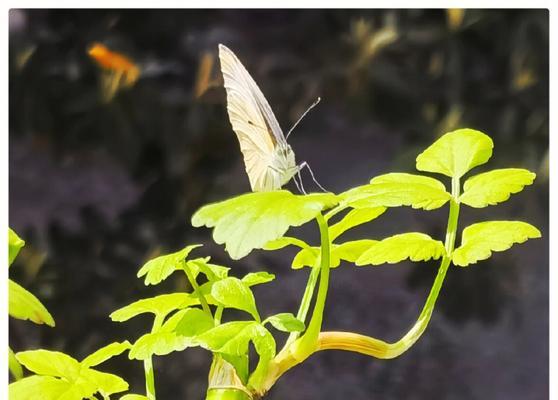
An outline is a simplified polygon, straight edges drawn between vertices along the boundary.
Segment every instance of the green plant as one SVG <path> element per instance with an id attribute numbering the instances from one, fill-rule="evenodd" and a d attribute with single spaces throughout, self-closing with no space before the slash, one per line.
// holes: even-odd
<path id="1" fill-rule="evenodd" d="M 196 346 L 208 349 L 213 357 L 206 400 L 244 400 L 261 398 L 284 373 L 318 351 L 345 350 L 385 359 L 397 357 L 409 349 L 425 332 L 450 264 L 465 268 L 527 239 L 540 237 L 540 232 L 529 223 L 518 221 L 485 221 L 468 226 L 462 231 L 460 243 L 456 248 L 460 205 L 478 208 L 502 202 L 534 181 L 535 174 L 523 169 L 500 169 L 487 172 L 468 178 L 461 186 L 461 179 L 469 170 L 488 161 L 492 154 L 493 142 L 486 134 L 470 129 L 461 129 L 444 135 L 417 157 L 416 167 L 420 171 L 445 175 L 451 179 L 451 191 L 447 191 L 443 183 L 431 177 L 405 173 L 390 173 L 373 178 L 369 183 L 337 195 L 330 193 L 295 195 L 286 190 L 250 193 L 203 207 L 192 216 L 192 226 L 213 228 L 213 241 L 224 245 L 231 259 L 241 259 L 256 249 L 275 251 L 291 245 L 300 248 L 291 265 L 295 269 L 310 267 L 307 284 L 296 315 L 285 312 L 262 319 L 250 287 L 271 282 L 275 276 L 266 272 L 251 273 L 240 279 L 229 275 L 231 269 L 210 263 L 210 257 L 190 257 L 200 246 L 194 245 L 147 262 L 137 273 L 147 285 L 157 285 L 177 271 L 184 272 L 190 287 L 181 292 L 164 294 L 134 302 L 112 313 L 112 320 L 122 322 L 146 312 L 155 315 L 151 329 L 129 346 L 128 357 L 143 361 L 146 381 L 146 397 L 134 395 L 151 400 L 155 399 L 155 377 L 152 358 Z M 399 262 L 406 259 L 414 261 L 440 260 L 439 269 L 423 308 L 415 324 L 397 342 L 391 343 L 353 332 L 322 332 L 322 322 L 331 271 L 344 261 L 360 267 Z M 346 231 L 380 217 L 390 207 L 409 206 L 416 209 L 433 210 L 449 204 L 448 222 L 444 241 L 434 239 L 425 233 L 407 232 L 379 240 L 369 238 L 343 242 L 338 240 Z M 290 228 L 305 224 L 313 220 L 318 224 L 319 244 L 311 245 L 296 237 L 285 235 Z M 223 323 L 223 315 L 228 308 L 245 312 L 243 319 Z M 289 333 L 279 352 L 270 328 Z M 256 366 L 249 365 L 251 344 L 258 357 Z"/>

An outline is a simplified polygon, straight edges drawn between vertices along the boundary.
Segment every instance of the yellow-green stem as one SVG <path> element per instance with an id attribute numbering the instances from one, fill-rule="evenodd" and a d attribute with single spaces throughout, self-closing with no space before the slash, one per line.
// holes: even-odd
<path id="1" fill-rule="evenodd" d="M 153 366 L 152 357 L 149 357 L 144 360 L 144 368 L 146 388 L 146 396 L 148 400 L 156 400 L 154 371 Z M 163 322 L 163 317 L 165 316 L 156 315 L 153 324 L 151 332 L 153 333 L 159 330 Z"/>

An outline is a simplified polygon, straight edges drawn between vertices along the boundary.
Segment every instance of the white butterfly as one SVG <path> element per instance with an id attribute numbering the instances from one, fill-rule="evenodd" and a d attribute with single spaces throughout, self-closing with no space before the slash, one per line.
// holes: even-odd
<path id="1" fill-rule="evenodd" d="M 239 141 L 252 191 L 270 191 L 279 189 L 289 181 L 306 166 L 311 171 L 306 163 L 296 164 L 294 152 L 288 143 L 268 103 L 258 86 L 233 52 L 224 45 L 219 44 L 219 55 L 227 97 L 227 109 L 232 127 Z M 307 110 L 299 120 L 314 106 L 317 102 Z"/>

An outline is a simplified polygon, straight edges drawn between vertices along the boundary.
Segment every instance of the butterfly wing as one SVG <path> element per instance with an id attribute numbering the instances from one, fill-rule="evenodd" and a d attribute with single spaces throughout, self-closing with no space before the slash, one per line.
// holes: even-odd
<path id="1" fill-rule="evenodd" d="M 274 164 L 273 160 L 277 155 L 276 148 L 278 143 L 286 145 L 286 141 L 279 125 L 269 105 L 258 86 L 232 51 L 223 45 L 219 45 L 219 54 L 227 97 L 227 107 L 230 121 L 239 141 L 251 187 L 253 191 L 263 191 L 280 189 L 282 180 L 275 175 L 281 175 L 280 171 L 268 168 Z"/>

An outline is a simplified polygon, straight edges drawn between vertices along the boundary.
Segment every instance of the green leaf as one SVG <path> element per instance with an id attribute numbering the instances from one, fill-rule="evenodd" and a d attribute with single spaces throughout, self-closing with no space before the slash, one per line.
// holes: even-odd
<path id="1" fill-rule="evenodd" d="M 21 248 L 25 245 L 25 241 L 24 241 L 10 228 L 8 228 L 9 250 L 9 265 L 10 267 L 14 260 L 17 256 Z"/>
<path id="2" fill-rule="evenodd" d="M 248 285 L 241 281 L 239 278 L 229 277 L 214 283 L 211 290 L 211 293 L 214 299 L 226 307 L 233 308 L 245 311 L 249 313 L 259 322 L 260 318 L 256 306 L 254 297 Z"/>
<path id="3" fill-rule="evenodd" d="M 489 258 L 494 250 L 497 252 L 508 250 L 514 243 L 522 243 L 529 239 L 542 237 L 540 231 L 533 226 L 527 223 L 519 221 L 488 221 L 470 225 L 463 230 L 461 246 L 453 251 L 452 258 L 453 263 L 458 266 L 466 266 Z"/>
<path id="4" fill-rule="evenodd" d="M 330 240 L 333 241 L 343 233 L 348 230 L 352 228 L 370 221 L 378 217 L 386 211 L 386 207 L 374 207 L 372 208 L 368 208 L 354 209 L 350 211 L 337 223 L 333 225 L 329 228 L 329 232 Z"/>
<path id="5" fill-rule="evenodd" d="M 134 359 L 143 360 L 155 355 L 166 355 L 175 351 L 181 351 L 195 344 L 191 338 L 178 335 L 174 332 L 157 332 L 155 333 L 149 333 L 142 336 L 134 343 L 129 353 L 129 359 Z"/>
<path id="6" fill-rule="evenodd" d="M 170 320 L 162 326 L 164 330 L 173 330 L 179 335 L 187 337 L 193 337 L 201 334 L 214 327 L 214 321 L 208 314 L 197 308 L 190 308 L 186 310 L 173 328 Z"/>
<path id="7" fill-rule="evenodd" d="M 59 379 L 49 376 L 44 376 L 34 375 L 20 380 L 9 385 L 9 394 L 8 396 L 10 400 L 79 400 L 92 396 L 96 389 L 90 385 L 88 387 L 78 386 L 65 380 Z"/>
<path id="8" fill-rule="evenodd" d="M 223 279 L 227 277 L 229 272 L 230 268 L 210 263 L 209 264 L 210 256 L 205 258 L 192 260 L 187 262 L 188 267 L 190 267 L 194 273 L 194 276 L 197 276 L 198 271 L 202 273 L 206 276 L 209 281 L 215 281 Z"/>
<path id="9" fill-rule="evenodd" d="M 537 175 L 525 169 L 507 168 L 509 169 L 498 169 L 476 175 L 466 180 L 464 186 L 464 193 L 459 197 L 460 202 L 476 208 L 481 208 L 490 205 L 494 205 L 508 200 L 511 194 L 517 193 L 523 190 L 524 186 L 532 184 Z"/>
<path id="10" fill-rule="evenodd" d="M 163 318 L 171 312 L 177 310 L 185 308 L 194 305 L 200 304 L 198 298 L 191 294 L 183 293 L 173 293 L 169 294 L 165 294 L 150 298 L 142 299 L 132 303 L 113 312 L 110 317 L 113 321 L 122 322 L 129 320 L 131 318 L 144 313 L 152 313 Z"/>
<path id="11" fill-rule="evenodd" d="M 403 173 L 390 173 L 373 178 L 370 184 L 354 188 L 340 195 L 344 203 L 353 208 L 360 209 L 374 207 L 389 207 L 410 206 L 416 209 L 432 210 L 443 206 L 451 197 L 441 182 L 433 178 L 418 175 Z"/>
<path id="12" fill-rule="evenodd" d="M 69 380 L 74 380 L 78 377 L 80 370 L 80 365 L 78 361 L 68 355 L 60 352 L 41 349 L 37 350 L 33 350 L 20 352 L 16 353 L 16 359 L 29 370 L 39 375 L 44 375 L 65 378 Z"/>
<path id="13" fill-rule="evenodd" d="M 295 195 L 285 190 L 280 191 L 248 193 L 222 202 L 205 206 L 196 212 L 192 218 L 192 225 L 197 227 L 205 225 L 210 228 L 214 228 L 213 237 L 216 243 L 225 245 L 230 256 L 234 259 L 239 259 L 247 255 L 254 249 L 259 249 L 271 241 L 283 237 L 290 226 L 299 226 L 313 219 L 324 209 L 329 208 L 337 204 L 337 195 L 326 193 L 303 195 Z"/>
<path id="14" fill-rule="evenodd" d="M 106 397 L 110 396 L 112 394 L 122 392 L 128 390 L 129 386 L 125 380 L 118 376 L 113 374 L 107 373 L 102 372 L 87 368 L 83 368 L 81 372 L 81 378 L 91 383 L 100 393 Z"/>
<path id="15" fill-rule="evenodd" d="M 46 324 L 52 327 L 55 327 L 55 322 L 52 316 L 40 301 L 31 293 L 12 280 L 8 280 L 9 300 L 9 313 L 12 317 L 24 320 L 30 320 L 37 324 Z"/>
<path id="16" fill-rule="evenodd" d="M 432 259 L 438 259 L 445 255 L 445 249 L 443 243 L 435 240 L 426 234 L 420 233 L 412 232 L 392 236 L 374 244 L 359 257 L 356 261 L 356 265 L 361 266 L 370 264 L 375 265 L 379 265 L 385 263 L 397 263 L 408 258 L 412 261 L 426 261 Z"/>
<path id="17" fill-rule="evenodd" d="M 340 264 L 342 260 L 354 263 L 362 253 L 370 248 L 377 241 L 375 240 L 364 239 L 364 240 L 351 241 L 340 244 L 332 244 L 330 256 L 330 268 L 337 268 Z M 299 269 L 303 267 L 312 267 L 320 263 L 321 255 L 319 247 L 312 247 L 310 248 L 299 251 L 293 260 L 292 265 L 292 269 Z"/>
<path id="18" fill-rule="evenodd" d="M 299 239 L 292 237 L 285 236 L 278 239 L 273 240 L 265 244 L 263 248 L 265 250 L 276 250 L 281 249 L 290 245 L 292 245 L 301 248 L 306 248 L 310 246 L 307 243 Z"/>
<path id="19" fill-rule="evenodd" d="M 81 361 L 81 365 L 85 367 L 92 367 L 100 364 L 115 356 L 119 355 L 130 348 L 131 344 L 127 340 L 123 342 L 114 342 L 110 344 L 99 349 L 85 358 Z"/>
<path id="20" fill-rule="evenodd" d="M 235 356 L 240 356 L 248 354 L 248 345 L 251 340 L 254 344 L 255 348 L 260 357 L 271 358 L 275 356 L 275 341 L 269 332 L 260 323 L 252 321 L 234 321 L 217 326 L 200 335 L 196 338 L 197 342 L 203 347 L 213 352 L 227 354 Z"/>
<path id="21" fill-rule="evenodd" d="M 459 178 L 476 166 L 486 163 L 492 154 L 493 142 L 491 138 L 485 134 L 479 131 L 471 129 L 460 129 L 452 132 L 446 133 L 419 155 L 416 160 L 416 168 L 421 171 L 439 173 L 450 177 Z"/>
<path id="22" fill-rule="evenodd" d="M 19 380 L 23 378 L 23 370 L 21 365 L 17 360 L 13 351 L 10 347 L 8 347 L 9 365 L 9 369 L 15 380 Z"/>
<path id="23" fill-rule="evenodd" d="M 147 397 L 143 395 L 133 394 L 127 394 L 123 396 L 118 400 L 148 400 L 148 398 Z"/>
<path id="24" fill-rule="evenodd" d="M 242 282 L 249 287 L 256 285 L 261 284 L 269 283 L 275 279 L 275 275 L 264 271 L 260 271 L 262 272 L 249 273 L 242 278 Z"/>
<path id="25" fill-rule="evenodd" d="M 158 284 L 172 274 L 175 270 L 183 268 L 183 263 L 191 251 L 196 248 L 203 245 L 190 245 L 177 252 L 155 258 L 149 261 L 138 271 L 137 275 L 138 279 L 145 275 L 145 285 Z"/>
<path id="26" fill-rule="evenodd" d="M 296 318 L 293 314 L 289 313 L 280 313 L 267 318 L 263 324 L 268 322 L 272 325 L 277 329 L 284 332 L 301 332 L 305 330 L 305 324 L 300 320 Z"/>

